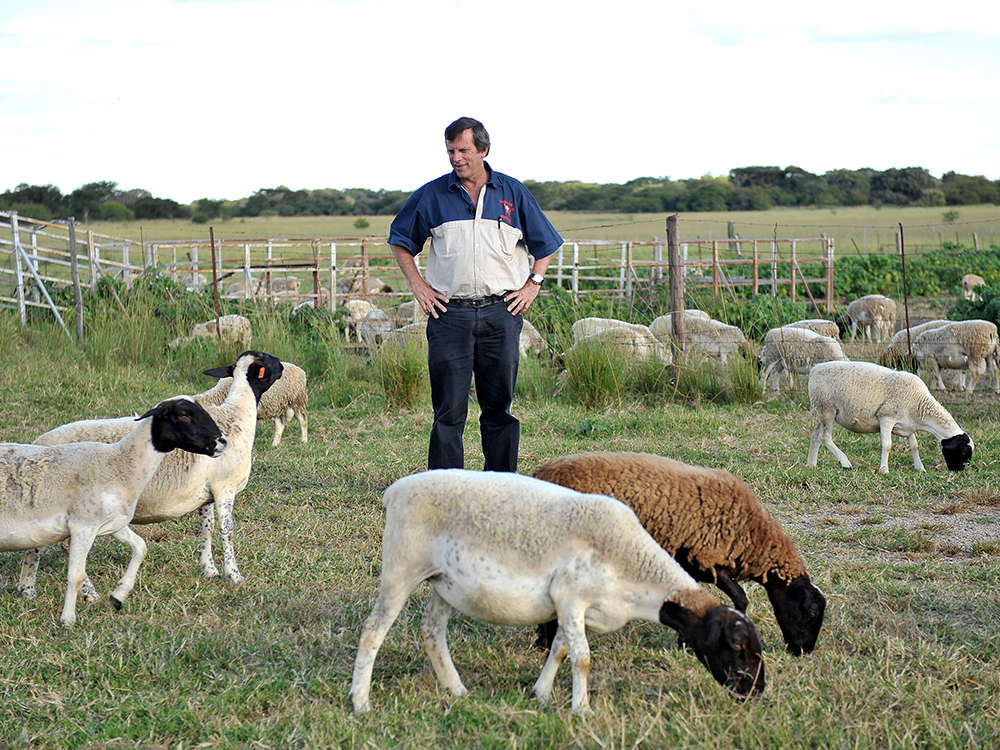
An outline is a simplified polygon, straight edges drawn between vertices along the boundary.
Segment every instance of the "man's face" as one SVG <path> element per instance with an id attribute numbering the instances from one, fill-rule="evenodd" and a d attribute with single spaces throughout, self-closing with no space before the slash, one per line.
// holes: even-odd
<path id="1" fill-rule="evenodd" d="M 481 152 L 476 150 L 471 129 L 466 129 L 454 140 L 446 142 L 447 150 L 450 163 L 459 179 L 464 180 L 474 180 L 479 177 L 484 170 L 484 160 L 488 152 L 488 148 Z"/>

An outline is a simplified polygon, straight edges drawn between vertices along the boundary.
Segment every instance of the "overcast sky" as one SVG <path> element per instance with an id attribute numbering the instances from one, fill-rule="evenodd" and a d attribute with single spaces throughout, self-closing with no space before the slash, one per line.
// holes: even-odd
<path id="1" fill-rule="evenodd" d="M 279 184 L 298 189 L 365 187 L 410 190 L 448 170 L 442 129 L 463 114 L 483 120 L 492 137 L 491 166 L 521 179 L 618 183 L 642 176 L 689 178 L 752 165 L 796 166 L 820 174 L 833 169 L 924 167 L 937 177 L 950 170 L 1000 180 L 1000 4 L 961 0 L 946 2 L 786 2 L 623 0 L 601 3 L 538 0 L 314 0 L 0 0 L 0 193 L 22 183 L 55 185 L 66 194 L 88 182 L 107 180 L 186 203 L 199 198 L 236 199 Z"/>

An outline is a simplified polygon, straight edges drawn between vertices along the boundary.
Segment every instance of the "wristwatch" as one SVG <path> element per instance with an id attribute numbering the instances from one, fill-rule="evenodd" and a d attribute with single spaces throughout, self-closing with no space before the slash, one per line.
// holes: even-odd
<path id="1" fill-rule="evenodd" d="M 535 273 L 530 275 L 528 280 L 535 284 L 540 286 L 542 283 L 544 278 L 543 274 Z"/>

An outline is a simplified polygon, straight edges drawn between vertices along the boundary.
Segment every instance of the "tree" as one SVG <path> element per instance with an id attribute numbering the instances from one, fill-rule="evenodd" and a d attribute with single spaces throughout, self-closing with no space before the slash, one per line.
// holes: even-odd
<path id="1" fill-rule="evenodd" d="M 68 197 L 70 208 L 74 215 L 82 216 L 83 223 L 88 223 L 90 211 L 106 201 L 114 199 L 117 182 L 102 181 L 88 183 L 74 190 Z"/>
<path id="2" fill-rule="evenodd" d="M 873 204 L 906 205 L 913 203 L 919 203 L 924 196 L 924 190 L 940 188 L 939 181 L 922 168 L 916 167 L 908 167 L 903 169 L 890 169 L 872 174 L 871 183 L 870 199 Z"/>

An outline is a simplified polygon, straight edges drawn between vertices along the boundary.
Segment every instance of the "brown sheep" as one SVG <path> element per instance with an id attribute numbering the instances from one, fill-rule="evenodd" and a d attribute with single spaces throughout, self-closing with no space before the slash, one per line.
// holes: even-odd
<path id="1" fill-rule="evenodd" d="M 821 628 L 826 604 L 825 596 L 812 582 L 794 544 L 742 480 L 726 471 L 690 465 L 652 454 L 619 452 L 590 452 L 553 459 L 538 468 L 533 476 L 583 492 L 609 495 L 631 507 L 648 533 L 697 581 L 714 583 L 729 596 L 738 610 L 746 612 L 748 600 L 738 581 L 754 580 L 765 587 L 788 650 L 796 655 L 813 650 Z"/>

